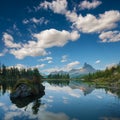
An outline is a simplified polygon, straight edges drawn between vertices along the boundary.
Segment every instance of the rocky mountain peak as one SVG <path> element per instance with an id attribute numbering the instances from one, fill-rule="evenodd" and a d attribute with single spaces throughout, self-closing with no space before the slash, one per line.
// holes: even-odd
<path id="1" fill-rule="evenodd" d="M 91 70 L 95 70 L 93 67 L 85 62 L 83 68 L 84 69 Z"/>

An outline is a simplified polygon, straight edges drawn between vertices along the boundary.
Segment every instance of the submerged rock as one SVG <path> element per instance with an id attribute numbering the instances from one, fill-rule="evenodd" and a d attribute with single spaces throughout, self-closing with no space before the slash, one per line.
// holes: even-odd
<path id="1" fill-rule="evenodd" d="M 44 92 L 45 87 L 41 84 L 39 83 L 40 84 L 36 84 L 32 82 L 29 80 L 21 80 L 23 81 L 19 81 L 16 85 L 13 91 L 10 95 L 11 98 L 22 98 L 30 96 L 35 96 L 39 95 Z"/>

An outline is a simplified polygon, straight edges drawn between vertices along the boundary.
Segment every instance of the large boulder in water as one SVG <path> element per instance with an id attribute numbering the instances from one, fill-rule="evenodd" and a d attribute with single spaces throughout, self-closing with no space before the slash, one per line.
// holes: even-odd
<path id="1" fill-rule="evenodd" d="M 30 96 L 36 96 L 42 94 L 43 94 L 45 88 L 41 83 L 37 83 L 37 84 L 29 80 L 20 80 L 15 86 L 11 94 L 10 95 L 11 98 L 22 98 Z"/>

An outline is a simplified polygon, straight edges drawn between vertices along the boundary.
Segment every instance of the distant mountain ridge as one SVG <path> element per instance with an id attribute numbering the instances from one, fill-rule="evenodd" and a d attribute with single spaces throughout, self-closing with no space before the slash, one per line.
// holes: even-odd
<path id="1" fill-rule="evenodd" d="M 60 75 L 69 74 L 71 78 L 73 78 L 77 77 L 91 73 L 93 73 L 97 71 L 97 70 L 90 65 L 86 63 L 84 63 L 84 66 L 82 68 L 78 69 L 72 69 L 69 71 L 68 72 L 64 71 L 60 70 L 62 71 L 55 71 L 50 73 L 51 75 L 60 74 Z"/>
<path id="2" fill-rule="evenodd" d="M 49 73 L 53 75 L 59 74 L 60 75 L 68 74 L 68 72 L 61 70 L 60 71 L 56 71 Z"/>

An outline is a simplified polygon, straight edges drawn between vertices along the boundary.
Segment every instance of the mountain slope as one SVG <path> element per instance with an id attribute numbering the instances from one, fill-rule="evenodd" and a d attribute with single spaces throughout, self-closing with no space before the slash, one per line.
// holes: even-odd
<path id="1" fill-rule="evenodd" d="M 74 77 L 82 76 L 83 75 L 96 72 L 96 70 L 90 65 L 86 63 L 85 63 L 83 67 L 79 69 L 73 69 L 69 71 L 70 76 L 71 78 Z"/>
<path id="2" fill-rule="evenodd" d="M 64 75 L 69 73 L 65 71 L 64 71 L 60 70 L 62 71 L 56 71 L 49 73 L 52 75 L 57 75 L 55 74 Z"/>
<path id="3" fill-rule="evenodd" d="M 57 71 L 49 73 L 52 75 L 58 74 L 61 75 L 69 74 L 71 78 L 73 78 L 84 75 L 89 73 L 93 73 L 97 71 L 90 65 L 86 63 L 84 63 L 84 66 L 82 68 L 78 69 L 72 69 L 69 71 L 68 72 L 64 71 Z"/>

